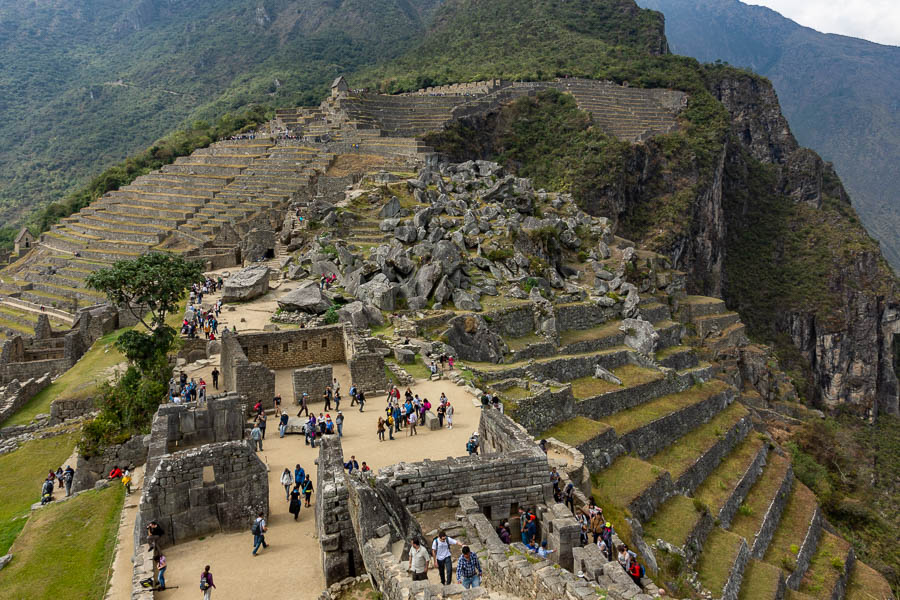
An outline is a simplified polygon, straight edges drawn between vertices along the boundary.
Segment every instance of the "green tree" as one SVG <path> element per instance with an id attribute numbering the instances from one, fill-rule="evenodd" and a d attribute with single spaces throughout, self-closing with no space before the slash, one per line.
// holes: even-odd
<path id="1" fill-rule="evenodd" d="M 106 294 L 107 299 L 117 306 L 128 311 L 145 326 L 146 332 L 135 329 L 124 333 L 117 341 L 117 346 L 129 360 L 143 371 L 147 371 L 160 355 L 164 355 L 170 348 L 176 333 L 174 329 L 166 324 L 167 315 L 177 308 L 188 287 L 202 277 L 202 268 L 200 262 L 187 260 L 180 256 L 158 252 L 142 255 L 138 259 L 118 261 L 108 268 L 97 271 L 88 276 L 87 285 Z"/>

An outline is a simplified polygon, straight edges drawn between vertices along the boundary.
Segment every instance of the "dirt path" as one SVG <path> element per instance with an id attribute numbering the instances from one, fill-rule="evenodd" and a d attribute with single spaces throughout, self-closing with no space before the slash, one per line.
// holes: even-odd
<path id="1" fill-rule="evenodd" d="M 292 468 L 299 462 L 315 481 L 318 450 L 305 446 L 303 438 L 298 435 L 290 435 L 280 440 L 274 418 L 271 422 L 260 457 L 269 466 L 270 506 L 269 532 L 266 537 L 271 546 L 255 557 L 251 556 L 252 538 L 249 532 L 220 534 L 178 545 L 165 551 L 169 563 L 167 582 L 180 587 L 161 593 L 160 597 L 169 600 L 194 599 L 198 597 L 199 575 L 205 565 L 210 563 L 217 587 L 215 599 L 245 599 L 251 595 L 269 599 L 315 599 L 325 587 L 321 566 L 321 553 L 316 535 L 313 509 L 303 509 L 297 523 L 287 511 L 284 489 L 278 481 L 285 467 Z M 438 459 L 465 454 L 465 442 L 477 427 L 480 409 L 461 388 L 446 381 L 421 381 L 412 387 L 413 391 L 434 401 L 444 392 L 456 408 L 454 430 L 430 431 L 421 427 L 417 436 L 409 437 L 403 430 L 391 441 L 379 442 L 376 433 L 377 416 L 383 415 L 384 397 L 371 397 L 363 414 L 346 404 L 343 445 L 345 457 L 352 455 L 376 469 L 402 461 L 419 461 L 427 458 Z M 344 390 L 349 389 L 349 372 L 346 365 L 335 364 L 334 371 Z M 311 403 L 310 408 L 318 413 L 322 408 L 322 403 Z M 292 408 L 288 395 L 284 395 L 287 407 Z"/>
<path id="2" fill-rule="evenodd" d="M 118 540 L 109 589 L 106 596 L 106 600 L 130 600 L 133 568 L 131 560 L 133 553 L 133 534 L 140 498 L 140 492 L 143 482 L 144 466 L 135 468 L 134 472 L 131 495 L 125 496 L 118 533 Z"/>

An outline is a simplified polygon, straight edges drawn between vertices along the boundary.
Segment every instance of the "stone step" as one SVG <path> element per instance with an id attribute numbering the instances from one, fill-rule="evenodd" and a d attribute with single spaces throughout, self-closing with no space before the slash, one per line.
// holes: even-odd
<path id="1" fill-rule="evenodd" d="M 234 176 L 225 176 L 171 171 L 167 172 L 160 171 L 155 176 L 155 181 L 167 181 L 178 185 L 182 187 L 191 187 L 198 186 L 204 189 L 220 189 L 232 181 Z"/>
<path id="2" fill-rule="evenodd" d="M 768 453 L 768 443 L 762 436 L 751 433 L 727 455 L 723 461 L 710 473 L 699 487 L 694 490 L 693 496 L 706 505 L 713 516 L 724 528 L 729 528 L 734 517 L 752 487 L 763 471 Z"/>
<path id="3" fill-rule="evenodd" d="M 678 317 L 683 321 L 687 322 L 699 317 L 722 313 L 727 311 L 727 309 L 723 300 L 716 298 L 701 296 L 688 296 L 679 302 Z"/>
<path id="4" fill-rule="evenodd" d="M 233 178 L 241 174 L 246 167 L 244 166 L 227 166 L 209 165 L 198 163 L 184 163 L 180 164 L 170 164 L 162 167 L 161 172 L 165 174 L 179 174 L 198 175 L 204 177 L 210 177 Z"/>
<path id="5" fill-rule="evenodd" d="M 711 418 L 708 422 L 697 427 L 665 449 L 650 457 L 647 461 L 669 471 L 677 491 L 684 494 L 692 494 L 731 451 L 734 447 L 741 443 L 751 430 L 752 426 L 749 411 L 739 403 L 735 402 Z"/>
<path id="6" fill-rule="evenodd" d="M 713 315 L 709 315 L 695 318 L 692 321 L 698 336 L 703 339 L 712 335 L 716 335 L 720 334 L 733 325 L 740 322 L 740 316 L 735 312 L 726 312 Z"/>
<path id="7" fill-rule="evenodd" d="M 697 564 L 697 572 L 703 587 L 711 592 L 713 598 L 733 598 L 738 595 L 744 570 L 750 558 L 750 554 L 744 539 L 732 533 L 717 527 L 709 535 L 706 540 L 703 551 Z"/>
<path id="8" fill-rule="evenodd" d="M 643 524 L 644 538 L 648 545 L 654 546 L 658 540 L 662 540 L 678 550 L 687 560 L 688 564 L 693 564 L 698 557 L 706 538 L 714 527 L 713 519 L 705 510 L 703 506 L 684 495 L 676 494 L 662 503 L 652 517 Z"/>
<path id="9" fill-rule="evenodd" d="M 87 240 L 62 232 L 65 230 L 52 230 L 41 234 L 40 243 L 50 249 L 66 252 L 70 253 L 83 250 L 91 240 Z"/>
<path id="10" fill-rule="evenodd" d="M 797 590 L 818 545 L 822 532 L 824 519 L 813 492 L 800 482 L 795 480 L 792 491 L 781 515 L 781 519 L 763 558 L 767 562 L 791 572 L 787 580 L 787 587 Z"/>
<path id="11" fill-rule="evenodd" d="M 113 228 L 100 225 L 95 225 L 89 222 L 83 222 L 79 223 L 69 223 L 66 229 L 87 235 L 91 235 L 107 242 L 113 241 L 134 242 L 153 245 L 158 244 L 165 236 L 163 232 L 157 231 L 152 232 L 134 231 L 118 228 Z"/>
<path id="12" fill-rule="evenodd" d="M 110 202 L 98 207 L 97 214 L 102 214 L 106 219 L 130 222 L 150 223 L 157 222 L 163 225 L 170 224 L 181 224 L 194 213 L 174 205 L 160 207 L 155 203 L 149 206 L 142 205 L 128 200 L 124 200 L 120 202 Z"/>
<path id="13" fill-rule="evenodd" d="M 616 443 L 627 452 L 632 452 L 643 459 L 655 454 L 668 446 L 698 425 L 713 417 L 734 401 L 735 390 L 729 385 L 717 380 L 713 380 L 706 383 L 696 385 L 682 392 L 667 395 L 633 408 L 602 418 L 601 422 L 613 428 L 618 438 Z"/>
<path id="14" fill-rule="evenodd" d="M 639 312 L 642 318 L 653 323 L 664 321 L 669 321 L 671 317 L 670 311 L 668 305 L 657 301 L 653 301 L 646 304 L 639 304 Z"/>
<path id="15" fill-rule="evenodd" d="M 138 177 L 131 185 L 139 189 L 145 187 L 152 187 L 151 191 L 159 191 L 172 190 L 180 193 L 200 195 L 205 195 L 216 192 L 224 185 L 222 178 L 206 178 L 181 174 L 153 172 L 147 175 Z"/>
<path id="16" fill-rule="evenodd" d="M 746 329 L 744 324 L 739 322 L 732 325 L 722 331 L 720 335 L 707 338 L 703 341 L 703 345 L 714 352 L 718 353 L 729 350 L 729 349 L 746 345 L 749 341 L 746 334 Z"/>
<path id="17" fill-rule="evenodd" d="M 855 560 L 855 554 L 849 542 L 831 533 L 824 531 L 821 536 L 817 549 L 810 562 L 809 566 L 800 583 L 799 591 L 815 597 L 837 599 L 844 598 L 852 566 Z"/>
<path id="18" fill-rule="evenodd" d="M 163 209 L 170 207 L 180 208 L 201 207 L 211 199 L 207 197 L 160 192 L 147 193 L 125 189 L 108 192 L 104 197 L 114 201 L 125 201 L 131 204 L 135 204 L 153 207 L 156 206 Z"/>
<path id="19" fill-rule="evenodd" d="M 123 189 L 144 194 L 155 194 L 159 193 L 168 194 L 175 194 L 183 196 L 212 198 L 215 194 L 218 187 L 199 186 L 189 187 L 183 187 L 177 184 L 170 182 L 149 181 L 142 183 L 133 183 Z"/>
<path id="20" fill-rule="evenodd" d="M 93 261 L 82 258 L 76 258 L 67 254 L 63 255 L 53 254 L 47 257 L 48 263 L 57 267 L 62 267 L 76 269 L 85 272 L 92 272 L 109 266 L 109 262 Z"/>
<path id="21" fill-rule="evenodd" d="M 761 558 L 765 553 L 780 522 L 794 482 L 793 472 L 788 458 L 772 451 L 768 456 L 768 461 L 752 487 L 748 491 L 744 502 L 730 520 L 729 529 L 747 540 L 752 555 L 756 558 Z"/>
<path id="22" fill-rule="evenodd" d="M 699 360 L 696 349 L 690 346 L 677 345 L 658 350 L 655 355 L 655 360 L 663 366 L 679 370 L 687 369 L 696 366 Z"/>
<path id="23" fill-rule="evenodd" d="M 622 455 L 615 459 L 608 467 L 598 471 L 591 470 L 592 494 L 600 506 L 614 506 L 626 510 L 640 521 L 648 521 L 657 510 L 659 505 L 672 491 L 671 479 L 668 473 L 649 463 L 630 455 Z"/>
<path id="24" fill-rule="evenodd" d="M 146 222 L 134 221 L 129 220 L 122 214 L 116 215 L 121 218 L 110 218 L 106 211 L 99 211 L 92 214 L 84 212 L 80 213 L 80 219 L 82 224 L 87 226 L 159 235 L 166 234 L 168 230 L 179 224 L 177 221 L 171 221 L 166 224 L 162 224 L 159 220 L 148 217 Z"/>
<path id="25" fill-rule="evenodd" d="M 744 571 L 740 592 L 739 600 L 783 600 L 786 588 L 784 575 L 781 569 L 757 559 L 751 559 Z"/>
<path id="26" fill-rule="evenodd" d="M 83 249 L 79 251 L 80 256 L 87 259 L 101 261 L 106 261 L 111 263 L 120 260 L 133 260 L 141 254 L 131 250 L 119 249 L 108 249 L 93 247 Z"/>

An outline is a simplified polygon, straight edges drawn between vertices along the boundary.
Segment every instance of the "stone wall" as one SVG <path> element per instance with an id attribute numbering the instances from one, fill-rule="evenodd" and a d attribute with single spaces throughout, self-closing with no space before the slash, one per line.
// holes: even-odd
<path id="1" fill-rule="evenodd" d="M 343 453 L 339 437 L 326 435 L 321 441 L 317 463 L 317 479 L 315 487 L 315 514 L 317 533 L 322 552 L 322 566 L 326 585 L 330 585 L 348 577 L 362 573 L 365 567 L 349 512 L 348 504 L 349 494 L 345 480 Z"/>
<path id="2" fill-rule="evenodd" d="M 329 365 L 311 365 L 293 371 L 292 377 L 293 383 L 293 390 L 295 402 L 299 403 L 301 397 L 304 392 L 308 394 L 310 402 L 317 401 L 322 398 L 325 391 L 328 386 L 332 385 L 333 379 L 333 368 Z"/>
<path id="3" fill-rule="evenodd" d="M 268 488 L 267 467 L 243 440 L 205 445 L 163 456 L 152 474 L 148 476 L 141 499 L 135 533 L 145 539 L 145 532 L 142 525 L 154 520 L 158 521 L 165 532 L 163 541 L 172 544 L 220 531 L 248 531 L 257 512 L 268 514 Z"/>
<path id="4" fill-rule="evenodd" d="M 154 553 L 148 544 L 142 544 L 136 548 L 133 558 L 133 564 L 131 600 L 153 600 L 155 591 L 151 588 L 145 588 L 140 585 L 140 581 L 155 576 L 154 559 Z"/>
<path id="5" fill-rule="evenodd" d="M 526 336 L 533 333 L 537 328 L 534 315 L 534 311 L 531 304 L 523 306 L 519 306 L 512 308 L 484 313 L 485 320 L 489 321 L 491 328 L 505 338 L 517 338 Z"/>
<path id="6" fill-rule="evenodd" d="M 531 434 L 538 435 L 559 423 L 572 418 L 576 415 L 576 403 L 569 386 L 555 392 L 545 386 L 531 385 L 535 395 L 515 401 L 515 407 L 510 411 L 518 423 L 525 427 Z M 500 392 L 501 398 L 504 393 Z"/>
<path id="7" fill-rule="evenodd" d="M 750 489 L 756 481 L 762 472 L 765 464 L 768 453 L 768 445 L 763 445 L 752 462 L 736 485 L 731 494 L 722 507 L 717 517 L 722 527 L 728 529 L 733 519 L 747 495 Z"/>
<path id="8" fill-rule="evenodd" d="M 263 364 L 259 363 L 250 363 L 236 335 L 225 332 L 221 339 L 221 367 L 224 390 L 234 392 L 247 398 L 248 405 L 252 408 L 258 401 L 266 408 L 272 408 L 274 404 L 275 373 Z"/>
<path id="9" fill-rule="evenodd" d="M 53 401 L 50 407 L 50 424 L 53 425 L 94 412 L 96 409 L 93 396 L 81 398 L 60 398 Z"/>
<path id="10" fill-rule="evenodd" d="M 823 515 L 819 507 L 817 506 L 811 519 L 810 525 L 806 536 L 801 546 L 797 556 L 795 569 L 788 577 L 786 581 L 787 587 L 797 591 L 804 575 L 809 567 L 810 561 L 816 550 L 822 534 L 824 519 Z"/>
<path id="11" fill-rule="evenodd" d="M 733 564 L 729 572 L 728 578 L 720 597 L 717 590 L 712 590 L 714 599 L 721 597 L 722 600 L 738 600 L 744 570 L 750 559 L 750 553 L 745 540 L 741 539 L 740 543 L 741 547 Z"/>
<path id="12" fill-rule="evenodd" d="M 18 379 L 14 379 L 7 384 L 0 394 L 0 424 L 11 416 L 38 393 L 50 384 L 50 376 L 48 372 L 36 378 L 30 378 L 21 383 Z"/>
<path id="13" fill-rule="evenodd" d="M 236 337 L 249 361 L 260 363 L 271 369 L 294 368 L 315 364 L 324 364 L 345 361 L 344 324 L 285 331 L 241 334 Z"/>
<path id="14" fill-rule="evenodd" d="M 348 364 L 351 376 L 351 380 L 358 389 L 367 393 L 386 390 L 387 386 L 384 357 L 380 354 L 372 352 L 360 352 L 352 355 L 348 360 Z"/>
<path id="15" fill-rule="evenodd" d="M 145 464 L 149 447 L 150 435 L 141 436 L 137 435 L 123 443 L 105 448 L 100 454 L 88 458 L 79 453 L 75 468 L 76 472 L 72 487 L 75 492 L 90 488 L 100 479 L 105 478 L 113 467 L 138 466 Z"/>
<path id="16" fill-rule="evenodd" d="M 723 433 L 714 446 L 699 456 L 689 468 L 674 482 L 676 490 L 680 493 L 688 495 L 693 493 L 706 479 L 709 475 L 731 451 L 737 444 L 741 442 L 752 429 L 752 422 L 748 414 L 735 424 L 731 429 Z"/>
<path id="17" fill-rule="evenodd" d="M 603 307 L 597 304 L 575 304 L 561 305 L 554 307 L 559 331 L 589 329 L 621 316 L 616 309 Z"/>

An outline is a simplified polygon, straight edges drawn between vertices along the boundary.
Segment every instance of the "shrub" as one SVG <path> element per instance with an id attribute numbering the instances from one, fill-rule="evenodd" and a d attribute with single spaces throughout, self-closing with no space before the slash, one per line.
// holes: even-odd
<path id="1" fill-rule="evenodd" d="M 497 249 L 492 249 L 485 253 L 485 256 L 487 259 L 495 262 L 509 259 L 514 256 L 514 251 L 509 248 L 495 248 Z"/>
<path id="2" fill-rule="evenodd" d="M 324 315 L 324 320 L 326 324 L 333 324 L 337 323 L 339 319 L 339 315 L 337 313 L 337 304 L 332 304 L 328 309 Z"/>

